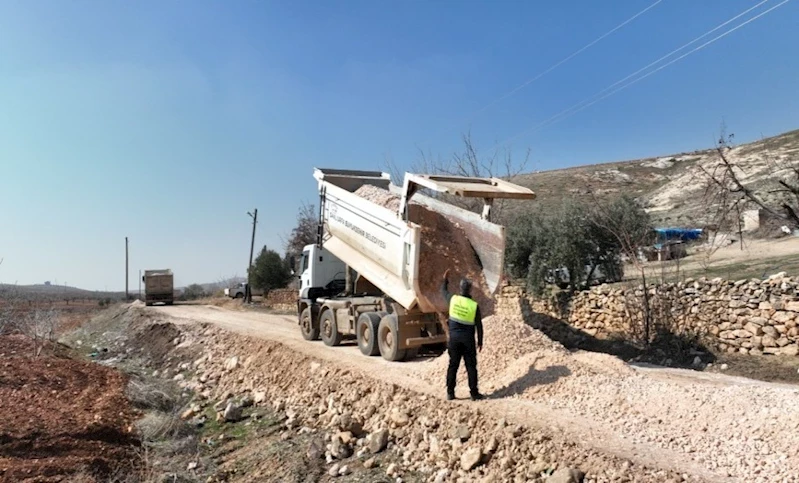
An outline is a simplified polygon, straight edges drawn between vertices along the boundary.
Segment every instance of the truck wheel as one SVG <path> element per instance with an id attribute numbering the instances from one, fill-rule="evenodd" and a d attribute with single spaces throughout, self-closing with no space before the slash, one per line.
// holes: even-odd
<path id="1" fill-rule="evenodd" d="M 243 296 L 245 295 L 241 292 L 237 292 L 234 297 L 236 299 L 245 297 Z"/>
<path id="2" fill-rule="evenodd" d="M 329 346 L 339 346 L 342 340 L 342 334 L 337 329 L 337 325 L 332 311 L 328 309 L 323 312 L 319 324 L 319 328 L 323 342 Z"/>
<path id="3" fill-rule="evenodd" d="M 302 312 L 300 316 L 300 325 L 303 338 L 310 341 L 318 340 L 320 336 L 319 324 L 314 322 L 312 318 L 312 312 L 310 307 L 306 307 Z"/>
<path id="4" fill-rule="evenodd" d="M 365 355 L 370 356 L 377 356 L 380 352 L 377 335 L 381 318 L 380 314 L 373 312 L 361 314 L 358 319 L 357 326 L 357 342 L 361 352 Z"/>
<path id="5" fill-rule="evenodd" d="M 404 359 L 406 351 L 399 349 L 399 334 L 397 318 L 393 315 L 386 315 L 381 319 L 378 330 L 378 339 L 380 351 L 383 358 L 389 361 L 399 361 Z"/>

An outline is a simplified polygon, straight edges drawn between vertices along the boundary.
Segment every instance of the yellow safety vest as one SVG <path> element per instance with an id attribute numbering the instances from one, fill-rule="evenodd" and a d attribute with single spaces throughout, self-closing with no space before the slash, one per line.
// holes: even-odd
<path id="1" fill-rule="evenodd" d="M 449 318 L 456 322 L 467 325 L 474 325 L 478 306 L 477 302 L 467 297 L 457 295 L 453 295 L 451 298 L 449 310 Z"/>

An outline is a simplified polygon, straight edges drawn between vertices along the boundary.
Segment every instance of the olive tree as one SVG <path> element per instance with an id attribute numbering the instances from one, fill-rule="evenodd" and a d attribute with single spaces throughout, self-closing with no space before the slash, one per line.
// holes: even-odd
<path id="1" fill-rule="evenodd" d="M 570 291 L 583 290 L 595 280 L 599 272 L 609 279 L 614 280 L 620 279 L 622 274 L 621 257 L 621 245 L 611 232 L 596 222 L 594 208 L 576 201 L 569 201 L 561 206 L 558 210 L 544 215 L 537 213 L 526 213 L 516 218 L 509 226 L 506 248 L 506 263 L 511 276 L 526 279 L 529 288 L 539 296 L 550 282 L 565 285 Z"/>

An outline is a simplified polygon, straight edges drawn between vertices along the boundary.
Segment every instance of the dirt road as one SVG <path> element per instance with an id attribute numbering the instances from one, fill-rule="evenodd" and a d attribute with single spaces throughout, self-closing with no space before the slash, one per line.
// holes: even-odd
<path id="1" fill-rule="evenodd" d="M 799 411 L 795 408 L 799 387 L 755 381 L 721 375 L 660 368 L 625 368 L 630 374 L 587 374 L 574 370 L 538 387 L 526 387 L 510 396 L 497 397 L 503 391 L 495 391 L 495 397 L 479 404 L 488 413 L 512 422 L 564 435 L 574 442 L 642 465 L 676 471 L 689 476 L 711 481 L 799 481 L 790 469 L 799 467 L 799 461 L 793 449 L 798 442 Z M 354 344 L 332 348 L 320 343 L 303 340 L 294 317 L 223 309 L 213 306 L 180 305 L 147 309 L 178 323 L 209 323 L 240 334 L 279 342 L 299 352 L 384 381 L 390 381 L 409 390 L 443 399 L 444 386 L 428 383 L 430 370 L 437 362 L 432 358 L 422 358 L 410 363 L 390 363 L 379 357 L 364 357 Z M 591 361 L 592 354 L 576 354 L 575 362 Z M 534 359 L 525 369 L 533 373 L 539 370 Z"/>

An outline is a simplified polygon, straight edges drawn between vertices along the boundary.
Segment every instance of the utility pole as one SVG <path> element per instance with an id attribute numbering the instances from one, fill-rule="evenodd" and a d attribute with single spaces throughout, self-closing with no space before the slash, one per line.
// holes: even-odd
<path id="1" fill-rule="evenodd" d="M 126 257 L 125 264 L 125 292 L 126 296 L 125 298 L 126 302 L 129 301 L 129 267 L 128 244 L 128 237 L 125 237 L 125 259 Z"/>
<path id="2" fill-rule="evenodd" d="M 253 219 L 253 225 L 251 243 L 251 248 L 250 252 L 248 268 L 247 273 L 247 282 L 245 292 L 244 303 L 252 303 L 251 284 L 251 272 L 254 248 L 254 243 L 256 230 L 257 218 L 258 211 L 256 207 L 252 213 L 250 212 L 246 213 Z"/>

